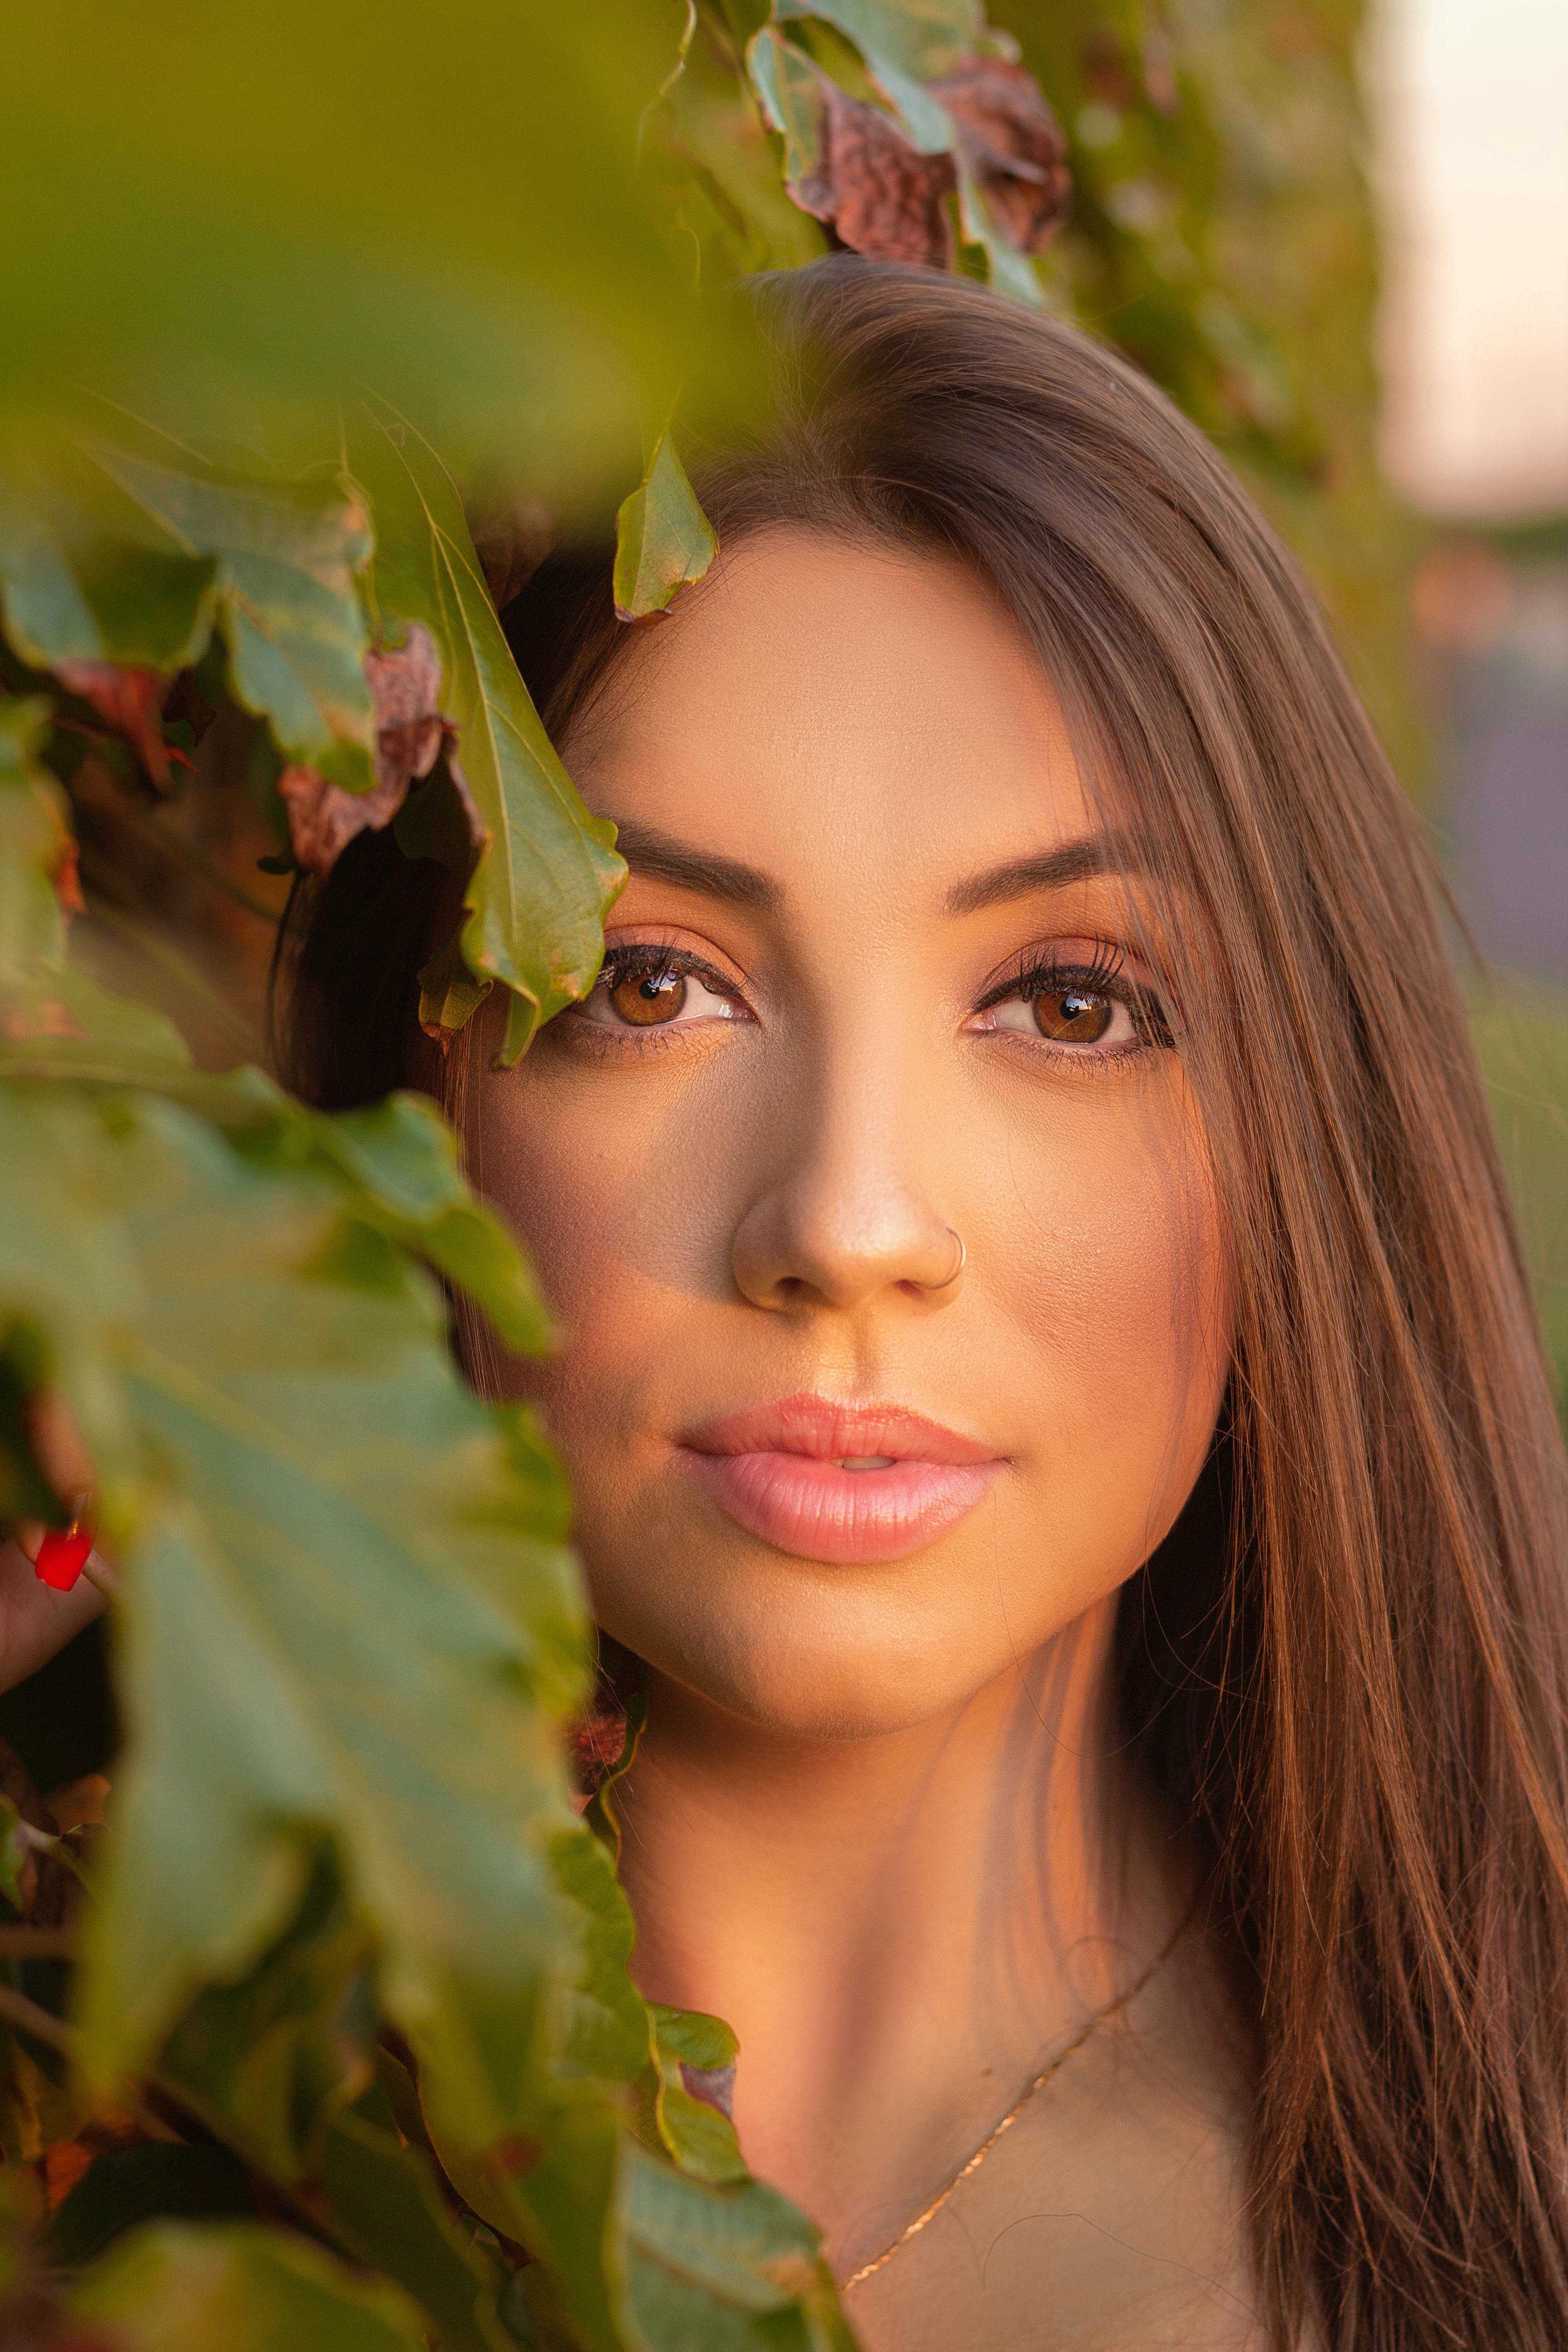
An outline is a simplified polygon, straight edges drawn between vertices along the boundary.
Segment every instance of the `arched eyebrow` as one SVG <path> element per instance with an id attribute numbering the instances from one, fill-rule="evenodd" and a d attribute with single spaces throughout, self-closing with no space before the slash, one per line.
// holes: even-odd
<path id="1" fill-rule="evenodd" d="M 632 820 L 618 825 L 616 847 L 636 874 L 763 912 L 777 913 L 784 903 L 784 891 L 775 878 L 745 863 L 683 843 L 658 829 Z M 1036 856 L 1008 861 L 950 887 L 943 905 L 948 915 L 962 916 L 1042 890 L 1064 887 L 1101 875 L 1136 871 L 1141 862 L 1125 835 L 1100 834 L 1074 839 Z"/>
<path id="2" fill-rule="evenodd" d="M 779 884 L 764 873 L 742 862 L 686 845 L 651 826 L 630 821 L 617 825 L 617 849 L 634 873 L 765 912 L 775 912 L 783 906 L 784 893 Z"/>
<path id="3" fill-rule="evenodd" d="M 968 914 L 1041 890 L 1058 888 L 1107 874 L 1122 874 L 1140 870 L 1142 862 L 1127 836 L 1111 833 L 1078 837 L 1036 856 L 1008 861 L 952 886 L 945 897 L 945 911 L 953 916 Z"/>

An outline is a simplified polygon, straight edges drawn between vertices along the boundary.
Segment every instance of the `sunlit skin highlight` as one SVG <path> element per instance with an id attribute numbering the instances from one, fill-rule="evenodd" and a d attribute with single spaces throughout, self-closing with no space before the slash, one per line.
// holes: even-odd
<path id="1" fill-rule="evenodd" d="M 946 561 L 776 530 L 726 551 L 709 581 L 631 646 L 565 750 L 589 805 L 621 824 L 632 876 L 608 925 L 605 980 L 513 1069 L 476 1087 L 468 1144 L 474 1173 L 532 1251 L 562 1335 L 552 1357 L 508 1374 L 538 1405 L 572 1475 L 578 1539 L 600 1622 L 649 1666 L 649 1731 L 620 1801 L 644 1990 L 729 2017 L 742 2042 L 735 2111 L 750 2161 L 816 2215 L 842 2269 L 874 2252 L 978 2142 L 1053 2043 L 1131 1979 L 1180 1916 L 1186 1891 L 1110 1750 L 1104 1670 L 1118 1592 L 1174 1520 L 1205 1459 L 1226 1375 L 1231 1316 L 1222 1222 L 1154 943 L 1182 910 L 1159 902 L 1084 786 L 1053 688 L 1016 624 L 984 586 Z M 1193 2026 L 1194 1976 L 1177 1972 L 966 2189 L 962 2227 L 998 2250 L 984 2283 L 938 2226 L 855 2297 L 856 2326 L 879 2352 L 1037 2342 L 1040 2294 L 1060 2314 L 1052 2344 L 1137 2342 L 1201 2303 L 1205 2344 L 1245 2340 L 1243 2306 L 1228 2288 L 1229 2095 Z M 1068 2163 L 1085 2232 L 1018 2231 Z"/>

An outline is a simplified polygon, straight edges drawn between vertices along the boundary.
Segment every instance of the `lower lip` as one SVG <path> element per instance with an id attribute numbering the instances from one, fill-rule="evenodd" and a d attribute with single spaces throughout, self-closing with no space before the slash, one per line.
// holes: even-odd
<path id="1" fill-rule="evenodd" d="M 737 1525 L 784 1552 L 833 1565 L 900 1560 L 931 1544 L 974 1508 L 989 1490 L 1003 1465 L 999 1459 L 974 1465 L 950 1465 L 910 1459 L 896 1460 L 883 1470 L 847 1471 L 835 1461 L 778 1452 L 710 1454 L 687 1448 L 684 1458 L 718 1505 Z"/>

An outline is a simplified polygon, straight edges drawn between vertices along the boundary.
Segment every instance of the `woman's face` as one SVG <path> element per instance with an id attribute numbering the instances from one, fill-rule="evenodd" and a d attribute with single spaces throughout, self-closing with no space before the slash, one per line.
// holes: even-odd
<path id="1" fill-rule="evenodd" d="M 609 921 L 605 972 L 590 1000 L 547 1028 L 519 1068 L 485 1075 L 472 1141 L 484 1186 L 531 1252 L 560 1328 L 555 1355 L 515 1370 L 569 1465 L 580 1545 L 600 1622 L 656 1668 L 731 1711 L 795 1732 L 853 1737 L 935 1717 L 963 1703 L 1129 1578 L 1172 1524 L 1204 1461 L 1226 1376 L 1230 1327 L 1222 1237 L 1199 1119 L 1169 1034 L 1181 1019 L 1137 944 L 1173 919 L 1105 859 L 1053 691 L 1014 621 L 966 572 L 942 560 L 775 530 L 728 552 L 669 618 L 639 634 L 566 755 L 587 803 L 619 824 L 632 877 Z"/>

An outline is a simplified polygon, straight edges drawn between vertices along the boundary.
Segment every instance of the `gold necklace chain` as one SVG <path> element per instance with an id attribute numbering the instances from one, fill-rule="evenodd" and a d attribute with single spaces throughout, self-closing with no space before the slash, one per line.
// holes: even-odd
<path id="1" fill-rule="evenodd" d="M 883 2250 L 840 2284 L 839 2292 L 847 2294 L 881 2269 L 938 2215 L 966 2179 L 973 2174 L 1032 2099 L 1053 2079 L 1072 2055 L 1102 2027 L 1131 2006 L 1169 1960 L 1190 1923 L 1189 1911 L 1159 1953 L 1134 1982 L 1089 2019 L 1049 2064 L 1027 2084 L 1015 2104 L 936 2197 Z"/>

